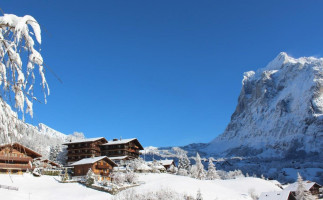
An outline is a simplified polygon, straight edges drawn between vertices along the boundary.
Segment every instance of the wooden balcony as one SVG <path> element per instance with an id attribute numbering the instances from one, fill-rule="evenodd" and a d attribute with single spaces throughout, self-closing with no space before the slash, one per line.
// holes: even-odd
<path id="1" fill-rule="evenodd" d="M 12 164 L 0 163 L 0 169 L 16 169 L 20 170 L 21 168 L 21 170 L 32 169 L 32 167 L 28 164 Z"/>
<path id="2" fill-rule="evenodd" d="M 109 169 L 109 166 L 107 165 L 97 165 L 97 168 L 100 169 Z"/>
<path id="3" fill-rule="evenodd" d="M 98 147 L 93 147 L 87 146 L 89 147 L 68 147 L 67 149 L 68 151 L 75 150 L 91 150 L 100 151 L 100 148 Z"/>
<path id="4" fill-rule="evenodd" d="M 14 161 L 27 162 L 32 161 L 32 158 L 28 157 L 21 157 L 5 156 L 0 156 L 0 161 Z"/>

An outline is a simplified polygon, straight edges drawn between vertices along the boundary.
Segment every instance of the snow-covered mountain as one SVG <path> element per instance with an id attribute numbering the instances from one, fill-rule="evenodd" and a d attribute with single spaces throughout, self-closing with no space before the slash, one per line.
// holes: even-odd
<path id="1" fill-rule="evenodd" d="M 305 57 L 296 59 L 289 56 L 285 53 L 281 53 L 265 67 L 255 72 L 251 71 L 244 73 L 241 92 L 238 100 L 238 104 L 224 133 L 199 150 L 212 155 L 235 155 L 242 156 L 259 155 L 265 157 L 291 156 L 290 153 L 305 156 L 309 153 L 318 152 L 323 152 L 323 58 Z"/>

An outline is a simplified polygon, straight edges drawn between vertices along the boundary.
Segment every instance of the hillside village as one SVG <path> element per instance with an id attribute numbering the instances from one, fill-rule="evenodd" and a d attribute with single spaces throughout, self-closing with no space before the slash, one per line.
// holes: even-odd
<path id="1" fill-rule="evenodd" d="M 214 167 L 213 160 L 208 160 L 209 164 L 208 169 L 205 170 L 198 153 L 195 159 L 195 164 L 191 165 L 189 160 L 184 151 L 177 164 L 172 160 L 161 160 L 145 161 L 139 156 L 144 149 L 137 138 L 126 139 L 113 139 L 109 141 L 103 137 L 93 138 L 81 139 L 64 143 L 67 147 L 67 151 L 66 158 L 67 162 L 63 165 L 47 159 L 43 159 L 40 154 L 18 143 L 8 144 L 0 146 L 0 171 L 3 175 L 10 176 L 23 176 L 27 174 L 31 174 L 35 177 L 50 176 L 57 177 L 60 184 L 66 184 L 79 183 L 95 190 L 103 191 L 117 196 L 123 194 L 121 191 L 137 187 L 146 183 L 140 182 L 137 179 L 140 174 L 161 174 L 165 173 L 176 176 L 189 177 L 199 180 L 227 180 L 241 178 L 246 176 L 240 171 L 234 171 L 226 172 L 218 170 Z M 285 186 L 278 184 L 276 191 L 263 191 L 256 193 L 249 191 L 248 195 L 253 199 L 265 200 L 279 199 L 294 200 L 299 194 L 300 187 L 303 191 L 304 195 L 316 198 L 322 197 L 322 185 L 311 181 L 303 181 L 300 175 L 298 182 Z M 0 189 L 16 190 L 20 188 L 1 184 L 0 178 Z M 196 198 L 191 196 L 186 198 Z"/>

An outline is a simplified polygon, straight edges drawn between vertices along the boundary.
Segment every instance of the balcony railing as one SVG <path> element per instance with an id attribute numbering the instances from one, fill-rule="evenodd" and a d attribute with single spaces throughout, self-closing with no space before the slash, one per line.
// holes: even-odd
<path id="1" fill-rule="evenodd" d="M 28 169 L 32 169 L 32 167 L 30 165 L 26 164 L 12 164 L 0 163 L 0 168 L 5 169 L 22 169 L 24 170 Z"/>
<path id="2" fill-rule="evenodd" d="M 21 157 L 5 156 L 0 156 L 0 160 L 3 161 L 17 161 L 28 162 L 32 160 L 32 158 L 28 157 Z"/>
<path id="3" fill-rule="evenodd" d="M 100 169 L 109 169 L 109 166 L 107 165 L 97 165 L 97 168 Z"/>

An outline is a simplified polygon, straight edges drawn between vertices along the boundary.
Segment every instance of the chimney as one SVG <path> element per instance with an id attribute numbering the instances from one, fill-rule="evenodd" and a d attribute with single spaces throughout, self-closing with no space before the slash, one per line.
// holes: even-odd
<path id="1" fill-rule="evenodd" d="M 118 141 L 118 139 L 116 138 L 114 138 L 113 141 Z"/>

